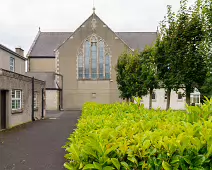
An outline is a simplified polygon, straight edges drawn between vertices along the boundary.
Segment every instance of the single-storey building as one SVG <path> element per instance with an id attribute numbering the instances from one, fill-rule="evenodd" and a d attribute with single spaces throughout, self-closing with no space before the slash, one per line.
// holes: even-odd
<path id="1" fill-rule="evenodd" d="M 0 44 L 0 130 L 5 129 L 28 122 L 43 118 L 45 115 L 45 81 L 40 80 L 25 75 L 25 63 L 26 59 L 23 54 L 24 51 L 20 48 L 16 48 L 16 52 L 15 52 L 4 46 Z"/>

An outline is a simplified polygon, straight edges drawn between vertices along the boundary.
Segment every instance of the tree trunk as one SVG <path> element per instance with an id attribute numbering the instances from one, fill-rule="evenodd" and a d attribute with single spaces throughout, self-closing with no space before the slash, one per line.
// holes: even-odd
<path id="1" fill-rule="evenodd" d="M 129 98 L 128 99 L 127 97 L 126 102 L 129 103 Z"/>
<path id="2" fill-rule="evenodd" d="M 190 107 L 190 97 L 191 89 L 190 91 L 191 88 L 187 86 L 186 87 L 186 102 Z"/>
<path id="3" fill-rule="evenodd" d="M 167 111 L 170 107 L 170 103 L 171 93 L 171 89 L 167 89 L 167 104 L 166 109 Z"/>
<path id="4" fill-rule="evenodd" d="M 152 109 L 152 97 L 153 89 L 150 89 L 149 102 L 149 109 Z"/>

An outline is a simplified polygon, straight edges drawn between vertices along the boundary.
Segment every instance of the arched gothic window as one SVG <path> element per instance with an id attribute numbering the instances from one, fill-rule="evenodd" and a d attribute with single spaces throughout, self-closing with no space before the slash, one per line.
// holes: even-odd
<path id="1" fill-rule="evenodd" d="M 97 35 L 93 35 L 89 37 L 88 37 L 83 43 L 78 53 L 77 59 L 78 69 L 77 71 L 78 75 L 78 79 L 90 79 L 94 80 L 101 79 L 110 79 L 111 77 L 111 58 L 110 51 L 107 45 L 101 38 L 96 36 Z"/>

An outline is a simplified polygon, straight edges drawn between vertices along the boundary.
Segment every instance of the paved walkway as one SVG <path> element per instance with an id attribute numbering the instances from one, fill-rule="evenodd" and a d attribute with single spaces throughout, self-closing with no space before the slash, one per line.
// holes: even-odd
<path id="1" fill-rule="evenodd" d="M 68 112 L 52 112 L 47 114 L 48 119 L 25 124 L 20 127 L 5 131 L 0 133 L 0 170 L 62 170 L 65 160 L 64 158 L 65 152 L 63 148 L 60 148 L 66 143 L 70 133 L 72 132 L 75 127 L 78 118 L 80 117 L 81 113 L 80 111 L 70 111 Z M 50 120 L 49 118 L 54 118 Z"/>

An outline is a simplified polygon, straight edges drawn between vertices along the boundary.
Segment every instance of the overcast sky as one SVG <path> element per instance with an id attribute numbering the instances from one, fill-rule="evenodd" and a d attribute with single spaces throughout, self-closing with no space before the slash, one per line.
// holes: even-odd
<path id="1" fill-rule="evenodd" d="M 25 50 L 25 54 L 27 53 L 38 31 L 38 28 L 41 27 L 41 31 L 73 31 L 92 14 L 93 0 L 0 0 L 0 43 L 12 49 L 12 51 L 15 47 L 20 46 Z M 166 5 L 172 5 L 174 11 L 179 10 L 180 0 L 95 0 L 96 13 L 113 31 L 155 31 L 159 23 L 163 18 L 166 13 Z M 196 0 L 189 0 L 190 5 Z"/>

